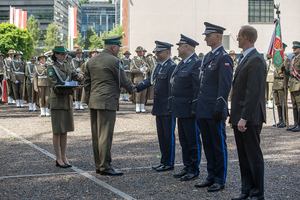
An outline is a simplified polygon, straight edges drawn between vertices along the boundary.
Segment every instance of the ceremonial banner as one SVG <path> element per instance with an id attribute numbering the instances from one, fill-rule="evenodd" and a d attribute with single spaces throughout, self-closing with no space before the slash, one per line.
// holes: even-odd
<path id="1" fill-rule="evenodd" d="M 78 38 L 77 31 L 77 8 L 75 7 L 70 7 L 69 5 L 68 14 L 68 45 L 68 49 L 73 49 L 73 38 Z"/>
<path id="2" fill-rule="evenodd" d="M 27 29 L 27 11 L 23 11 L 22 9 L 15 9 L 15 7 L 10 7 L 10 24 L 13 24 L 19 28 L 23 29 Z"/>
<path id="3" fill-rule="evenodd" d="M 283 65 L 284 61 L 283 46 L 282 42 L 281 27 L 279 18 L 274 20 L 275 26 L 275 27 L 271 40 L 270 45 L 268 50 L 267 55 L 269 58 L 272 58 L 273 63 L 276 67 L 280 67 Z"/>

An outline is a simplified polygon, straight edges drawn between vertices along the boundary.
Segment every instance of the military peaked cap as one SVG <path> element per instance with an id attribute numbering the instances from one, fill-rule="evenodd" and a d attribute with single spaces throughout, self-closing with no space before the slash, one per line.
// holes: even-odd
<path id="1" fill-rule="evenodd" d="M 293 43 L 293 47 L 291 48 L 300 48 L 300 42 L 298 41 L 294 41 Z"/>
<path id="2" fill-rule="evenodd" d="M 122 55 L 130 55 L 132 54 L 128 51 L 127 51 Z"/>
<path id="3" fill-rule="evenodd" d="M 205 27 L 206 25 L 205 33 L 204 31 L 203 35 L 214 33 L 218 33 L 223 34 L 223 31 L 227 30 L 226 29 L 220 26 L 212 24 L 208 22 L 204 22 Z"/>
<path id="4" fill-rule="evenodd" d="M 175 44 L 177 45 L 184 44 L 188 44 L 194 47 L 198 45 L 199 45 L 199 43 L 192 39 L 188 37 L 183 35 L 184 34 L 181 34 L 181 38 L 179 42 Z"/>
<path id="5" fill-rule="evenodd" d="M 123 47 L 121 43 L 122 35 L 118 35 L 120 36 L 115 36 L 102 39 L 104 41 L 105 45 L 120 45 L 118 46 Z"/>
<path id="6" fill-rule="evenodd" d="M 8 54 L 15 54 L 16 53 L 15 50 L 10 49 L 8 52 Z"/>
<path id="7" fill-rule="evenodd" d="M 156 48 L 152 51 L 155 52 L 167 50 L 171 50 L 171 48 L 173 45 L 168 43 L 159 41 L 155 41 L 156 45 Z"/>
<path id="8" fill-rule="evenodd" d="M 229 53 L 230 54 L 236 54 L 234 50 L 230 50 Z"/>

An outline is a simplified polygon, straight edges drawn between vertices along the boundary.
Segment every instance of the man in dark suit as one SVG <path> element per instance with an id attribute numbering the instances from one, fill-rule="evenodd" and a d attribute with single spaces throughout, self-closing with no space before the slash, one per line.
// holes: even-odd
<path id="1" fill-rule="evenodd" d="M 222 45 L 222 35 L 225 28 L 205 22 L 206 29 L 204 33 L 207 45 L 211 47 L 212 51 L 207 54 L 204 58 L 200 73 L 200 86 L 197 104 L 197 110 L 196 115 L 199 121 L 199 125 L 202 137 L 203 145 L 207 161 L 207 166 L 208 176 L 204 182 L 195 184 L 195 187 L 208 187 L 208 192 L 215 192 L 224 189 L 225 185 L 227 169 L 227 157 L 226 134 L 226 128 L 225 121 L 228 115 L 228 110 L 227 101 L 231 86 L 233 69 L 233 60 L 225 50 Z"/>
<path id="2" fill-rule="evenodd" d="M 137 91 L 140 92 L 148 88 L 153 85 L 154 87 L 154 98 L 153 105 L 152 114 L 156 116 L 156 123 L 158 138 L 161 154 L 161 159 L 160 164 L 153 166 L 152 168 L 159 172 L 163 171 L 172 170 L 174 169 L 175 147 L 175 136 L 174 132 L 176 120 L 168 115 L 167 104 L 170 103 L 171 89 L 170 79 L 171 75 L 175 68 L 176 64 L 171 60 L 170 56 L 171 52 L 171 48 L 173 45 L 165 42 L 155 41 L 156 47 L 154 50 L 155 53 L 159 62 L 154 68 L 150 77 L 149 77 L 142 82 L 136 85 Z"/>
<path id="3" fill-rule="evenodd" d="M 246 199 L 249 195 L 251 200 L 259 200 L 264 199 L 264 162 L 262 152 L 260 146 L 260 134 L 262 127 L 262 123 L 266 121 L 265 94 L 266 70 L 266 63 L 261 55 L 257 51 L 254 46 L 254 44 L 257 38 L 257 33 L 256 29 L 250 26 L 243 26 L 240 30 L 237 39 L 239 46 L 244 50 L 236 70 L 233 82 L 232 107 L 231 111 L 230 122 L 233 128 L 237 147 L 242 181 L 242 195 L 232 198 L 234 200 Z"/>
<path id="4" fill-rule="evenodd" d="M 116 36 L 103 39 L 105 43 L 105 47 L 101 54 L 93 57 L 88 61 L 85 68 L 84 85 L 85 90 L 88 101 L 88 106 L 90 109 L 91 126 L 94 156 L 96 172 L 102 175 L 122 175 L 124 172 L 114 170 L 111 164 L 112 159 L 111 156 L 111 151 L 114 128 L 116 117 L 116 110 L 117 110 L 121 86 L 131 93 L 133 93 L 134 85 L 130 82 L 123 69 L 123 63 L 119 60 L 117 56 L 122 45 L 120 40 L 123 36 Z"/>
<path id="5" fill-rule="evenodd" d="M 173 175 L 176 178 L 180 178 L 181 181 L 188 181 L 197 178 L 199 174 L 199 166 L 201 158 L 201 148 L 200 133 L 196 117 L 197 98 L 199 87 L 199 69 L 201 66 L 201 60 L 195 53 L 195 46 L 200 44 L 199 43 L 181 34 L 181 40 L 177 43 L 179 56 L 183 59 L 178 65 L 172 74 L 170 82 L 172 86 L 171 91 L 171 102 L 168 106 L 172 118 L 178 118 L 178 130 L 179 138 L 182 149 L 182 154 L 184 166 L 185 166 L 180 172 Z"/>

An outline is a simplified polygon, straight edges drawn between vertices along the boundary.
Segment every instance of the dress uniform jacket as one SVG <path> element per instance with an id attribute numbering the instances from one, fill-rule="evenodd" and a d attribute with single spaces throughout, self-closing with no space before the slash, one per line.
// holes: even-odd
<path id="1" fill-rule="evenodd" d="M 25 61 L 21 60 L 19 63 L 19 61 L 14 59 L 10 64 L 11 74 L 11 81 L 14 82 L 17 80 L 18 80 L 20 84 L 24 83 L 25 71 L 26 65 Z"/>
<path id="2" fill-rule="evenodd" d="M 49 86 L 50 86 L 49 83 L 48 79 L 48 75 L 47 68 L 48 64 L 45 63 L 43 66 L 41 63 L 39 63 L 35 66 L 33 76 L 34 90 L 38 89 L 39 86 L 44 86 L 42 87 Z"/>
<path id="3" fill-rule="evenodd" d="M 133 86 L 129 79 L 125 76 L 124 70 L 119 68 L 119 59 L 113 55 L 109 50 L 103 50 L 100 54 L 91 58 L 87 63 L 85 70 L 84 86 L 86 94 L 89 99 L 88 107 L 91 109 L 95 109 L 110 110 L 116 111 L 117 109 L 120 93 L 120 87 L 124 87 L 128 91 L 132 91 Z"/>
<path id="4" fill-rule="evenodd" d="M 29 102 L 33 101 L 32 100 L 32 81 L 31 81 L 33 78 L 33 73 L 35 66 L 35 64 L 28 64 L 25 69 L 25 81 L 24 81 L 25 83 L 23 89 L 23 99 Z"/>
<path id="5" fill-rule="evenodd" d="M 54 86 L 59 85 L 65 85 L 62 81 L 66 81 L 77 80 L 77 73 L 71 70 L 69 64 L 65 62 L 61 65 L 58 61 L 54 61 L 52 64 L 47 66 L 47 70 L 48 74 L 47 75 L 49 84 L 51 88 L 50 98 L 51 120 L 52 124 L 53 134 L 63 133 L 71 131 L 74 131 L 73 109 L 72 92 L 72 88 L 59 88 Z M 59 79 L 59 75 L 63 79 L 61 80 Z M 68 79 L 69 76 L 69 80 Z"/>
<path id="6" fill-rule="evenodd" d="M 73 58 L 70 64 L 73 70 L 75 71 L 82 66 L 82 63 L 83 65 L 85 61 L 83 60 L 85 59 L 80 58 L 79 60 L 76 56 L 76 58 Z M 81 73 L 83 73 L 82 70 Z M 78 71 L 77 73 L 79 73 Z"/>
<path id="7" fill-rule="evenodd" d="M 283 73 L 281 69 L 282 68 L 275 67 L 274 74 L 273 89 L 276 90 L 283 90 L 284 86 L 283 79 Z M 284 67 L 285 65 L 286 69 L 290 69 L 290 65 L 291 63 L 288 57 L 286 56 L 284 56 Z M 286 79 L 286 84 L 288 83 L 288 79 Z"/>
<path id="8" fill-rule="evenodd" d="M 172 110 L 172 117 L 177 118 L 187 118 L 191 117 L 192 110 L 196 112 L 197 104 L 197 99 L 199 88 L 199 69 L 201 65 L 201 59 L 194 53 L 185 64 L 182 60 L 176 68 L 173 73 L 171 79 L 173 79 L 172 83 L 171 93 L 172 97 L 171 98 L 171 102 L 168 107 L 169 110 Z"/>
<path id="9" fill-rule="evenodd" d="M 5 59 L 4 60 L 5 68 L 4 72 L 4 76 L 9 78 L 7 81 L 7 96 L 13 98 L 14 100 L 14 95 L 12 87 L 12 81 L 10 79 L 11 79 L 11 75 L 10 71 L 11 71 L 10 67 L 10 63 L 13 62 L 11 61 L 15 59 L 9 57 Z"/>
<path id="10" fill-rule="evenodd" d="M 293 71 L 291 71 L 290 87 L 290 91 L 293 92 L 295 92 L 300 91 L 300 81 L 293 75 Z M 293 59 L 292 64 L 293 66 L 295 71 L 299 74 L 300 74 L 300 56 L 296 57 L 298 58 L 294 57 L 294 61 Z"/>
<path id="11" fill-rule="evenodd" d="M 153 84 L 151 82 L 151 76 L 149 77 L 141 83 L 137 85 L 138 91 L 138 92 L 143 90 L 151 86 L 151 85 L 154 85 L 154 99 L 152 111 L 152 114 L 157 116 L 161 116 L 168 115 L 168 109 L 167 104 L 168 106 L 168 103 L 170 108 L 171 92 L 171 87 L 170 80 L 172 73 L 177 65 L 170 59 L 169 59 L 164 63 L 164 67 L 159 64 L 157 65 L 153 74 Z"/>
<path id="12" fill-rule="evenodd" d="M 223 46 L 218 48 L 215 53 L 211 53 L 207 54 L 204 58 L 203 64 L 201 68 L 200 81 L 200 86 L 198 99 L 197 110 L 197 118 L 213 118 L 214 111 L 223 112 L 223 118 L 226 119 L 228 115 L 228 110 L 227 101 L 229 93 L 231 88 L 233 69 L 233 60 L 224 49 Z"/>
<path id="13" fill-rule="evenodd" d="M 123 62 L 124 68 L 125 73 L 128 78 L 131 79 L 130 66 L 131 60 L 132 59 L 128 58 L 125 57 L 120 60 Z M 126 91 L 123 87 L 121 90 L 121 94 L 125 94 L 126 92 Z"/>
<path id="14" fill-rule="evenodd" d="M 141 83 L 144 79 L 148 78 L 150 70 L 150 66 L 149 61 L 146 57 L 142 57 L 142 58 L 135 56 L 132 60 L 130 67 L 130 71 L 132 75 L 132 82 L 135 84 Z M 147 70 L 144 75 L 140 70 L 143 67 L 147 67 Z"/>

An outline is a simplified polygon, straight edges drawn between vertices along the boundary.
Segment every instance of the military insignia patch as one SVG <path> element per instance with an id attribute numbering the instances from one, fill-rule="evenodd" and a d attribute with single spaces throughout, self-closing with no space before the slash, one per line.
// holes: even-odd
<path id="1" fill-rule="evenodd" d="M 119 62 L 119 68 L 123 70 L 124 70 L 123 63 L 121 62 Z"/>
<path id="2" fill-rule="evenodd" d="M 48 74 L 51 78 L 54 74 L 54 73 L 53 69 L 49 69 L 48 72 Z"/>

